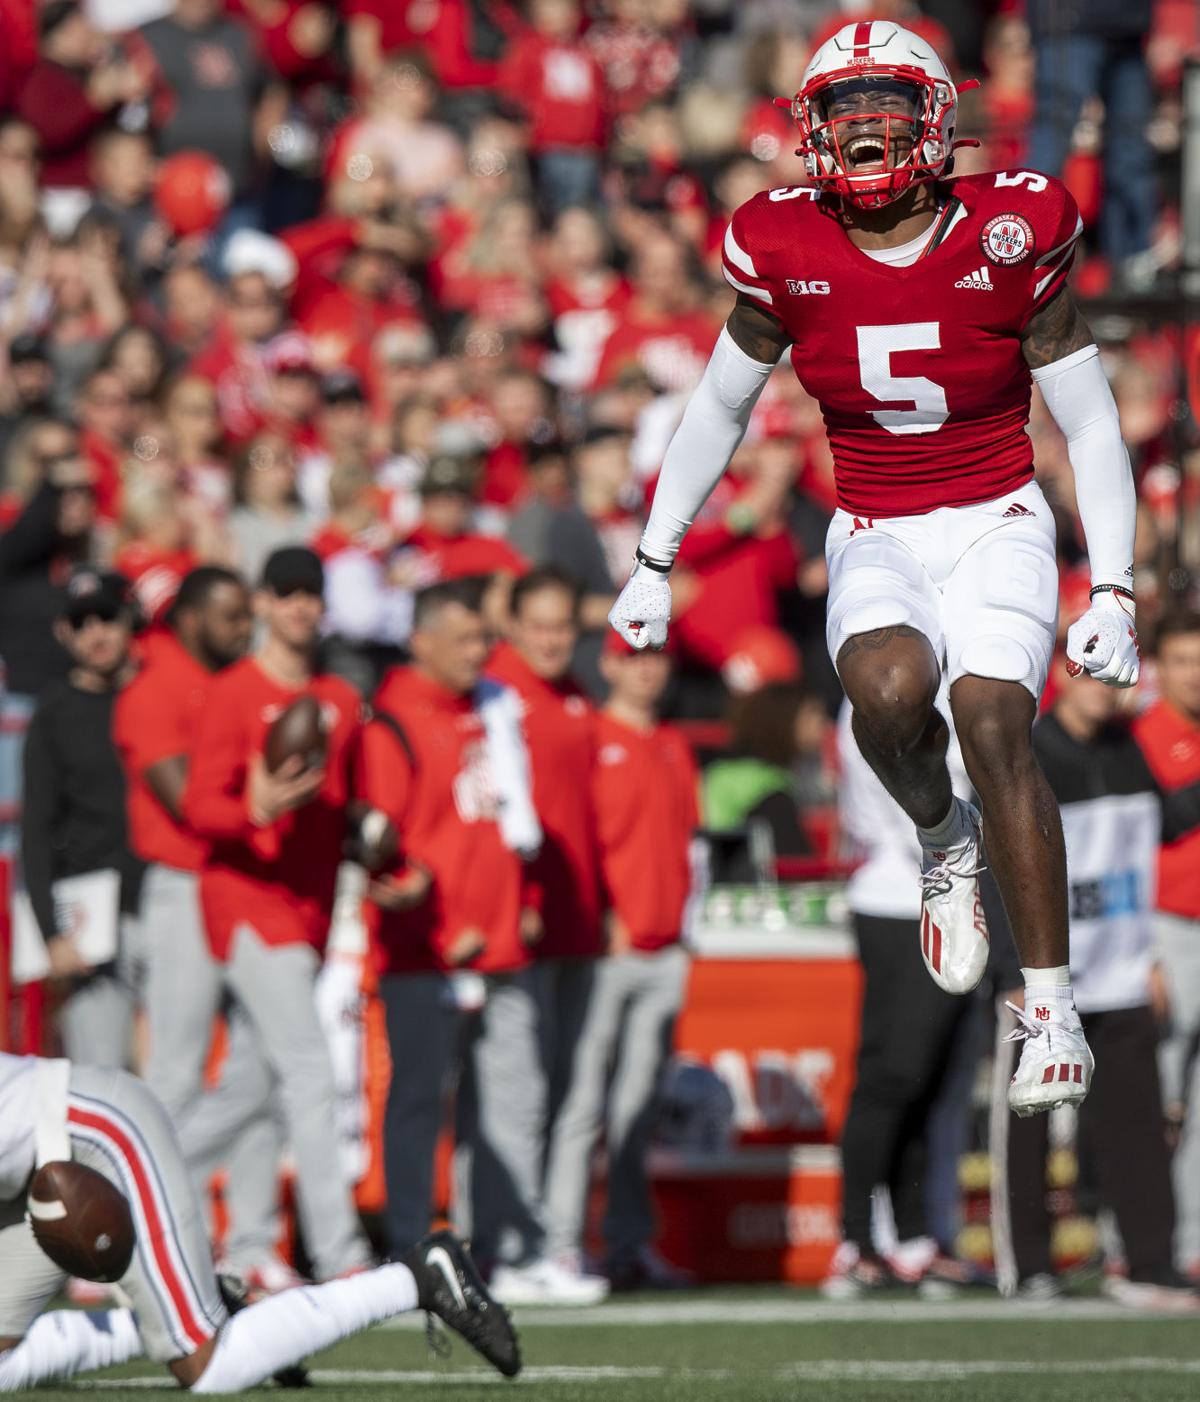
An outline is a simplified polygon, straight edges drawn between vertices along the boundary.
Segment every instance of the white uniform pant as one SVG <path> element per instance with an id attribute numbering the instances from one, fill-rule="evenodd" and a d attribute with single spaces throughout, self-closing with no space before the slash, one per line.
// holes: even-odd
<path id="1" fill-rule="evenodd" d="M 102 1174 L 119 1188 L 129 1201 L 138 1241 L 129 1270 L 119 1283 L 131 1301 L 148 1357 L 164 1363 L 193 1353 L 213 1336 L 227 1316 L 214 1274 L 202 1213 L 169 1118 L 144 1083 L 121 1071 L 72 1066 L 69 1074 L 66 1129 L 72 1159 Z M 40 1250 L 24 1217 L 24 1198 L 0 1204 L 0 1337 L 20 1338 L 66 1282 L 65 1274 Z"/>
<path id="2" fill-rule="evenodd" d="M 950 685 L 966 674 L 1021 683 L 1037 698 L 1044 687 L 1055 642 L 1058 590 L 1054 519 L 1039 487 L 1032 481 L 1015 492 L 988 503 L 893 518 L 863 518 L 838 510 L 830 524 L 825 545 L 828 569 L 827 646 L 835 667 L 843 645 L 854 635 L 903 624 L 927 637 Z"/>

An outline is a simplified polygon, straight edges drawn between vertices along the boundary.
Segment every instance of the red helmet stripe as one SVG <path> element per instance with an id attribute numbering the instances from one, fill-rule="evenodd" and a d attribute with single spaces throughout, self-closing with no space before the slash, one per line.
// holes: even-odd
<path id="1" fill-rule="evenodd" d="M 869 51 L 872 21 L 858 22 L 855 27 L 854 42 L 854 58 L 869 58 Z"/>

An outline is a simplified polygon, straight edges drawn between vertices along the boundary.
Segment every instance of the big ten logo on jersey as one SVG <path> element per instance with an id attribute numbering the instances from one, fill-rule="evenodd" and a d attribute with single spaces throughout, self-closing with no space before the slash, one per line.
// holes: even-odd
<path id="1" fill-rule="evenodd" d="M 455 808 L 462 822 L 471 823 L 496 820 L 499 812 L 499 799 L 488 759 L 486 743 L 482 738 L 468 743 L 464 749 L 462 767 L 455 776 L 452 787 Z"/>
<path id="2" fill-rule="evenodd" d="M 789 294 L 794 295 L 828 295 L 830 291 L 830 283 L 825 280 L 803 280 L 787 279 L 786 283 Z"/>
<path id="3" fill-rule="evenodd" d="M 749 1051 L 734 1049 L 716 1051 L 710 1057 L 712 1067 L 725 1083 L 734 1100 L 734 1125 L 739 1136 L 786 1141 L 825 1135 L 829 1126 L 828 1088 L 836 1067 L 836 1056 L 832 1048 L 805 1048 L 789 1051 L 765 1048 Z"/>

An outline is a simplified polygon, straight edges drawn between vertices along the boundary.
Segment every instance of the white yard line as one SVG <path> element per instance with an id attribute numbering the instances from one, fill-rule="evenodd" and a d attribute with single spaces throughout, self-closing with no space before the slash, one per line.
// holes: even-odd
<path id="1" fill-rule="evenodd" d="M 1039 1361 L 1011 1359 L 957 1361 L 945 1360 L 810 1360 L 767 1369 L 684 1369 L 654 1366 L 532 1366 L 520 1375 L 523 1384 L 574 1382 L 583 1384 L 645 1380 L 680 1379 L 698 1383 L 722 1383 L 744 1378 L 783 1383 L 854 1381 L 880 1381 L 915 1384 L 959 1381 L 965 1377 L 1127 1374 L 1200 1375 L 1200 1358 L 1136 1357 L 1115 1359 Z M 497 1374 L 477 1370 L 315 1369 L 310 1376 L 317 1386 L 472 1385 L 507 1382 Z M 72 1385 L 77 1388 L 98 1390 L 176 1388 L 166 1377 L 141 1377 L 132 1379 L 82 1379 Z"/>
<path id="2" fill-rule="evenodd" d="M 918 1299 L 886 1301 L 831 1302 L 813 1298 L 797 1299 L 649 1301 L 620 1303 L 584 1308 L 515 1307 L 513 1316 L 521 1327 L 556 1328 L 734 1324 L 741 1325 L 824 1325 L 832 1323 L 881 1323 L 998 1322 L 1034 1320 L 1139 1322 L 1177 1318 L 1181 1316 L 1128 1309 L 1104 1300 L 1055 1300 L 1050 1310 L 1045 1304 L 1003 1300 L 995 1296 L 954 1302 L 926 1302 Z M 408 1314 L 379 1326 L 385 1329 L 423 1327 L 423 1316 Z"/>

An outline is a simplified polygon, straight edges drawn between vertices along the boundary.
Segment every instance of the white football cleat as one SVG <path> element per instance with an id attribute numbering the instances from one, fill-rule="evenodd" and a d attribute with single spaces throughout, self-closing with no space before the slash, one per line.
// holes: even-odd
<path id="1" fill-rule="evenodd" d="M 983 870 L 982 825 L 979 813 L 972 805 L 957 797 L 961 827 L 967 835 L 946 850 L 923 849 L 921 880 L 922 892 L 921 945 L 923 959 L 933 980 L 948 993 L 962 996 L 978 986 L 986 969 L 989 947 L 988 930 L 977 875 Z"/>
<path id="2" fill-rule="evenodd" d="M 1017 1016 L 1019 1026 L 1004 1039 L 1024 1042 L 1019 1062 L 1010 1082 L 1008 1097 L 1010 1107 L 1018 1116 L 1027 1117 L 1066 1105 L 1079 1105 L 1088 1095 L 1094 1068 L 1094 1059 L 1086 1041 L 1078 1015 L 1072 1005 L 1065 1013 L 1045 1004 L 1036 1004 L 1030 1012 L 1007 1001 L 1006 1006 Z"/>

